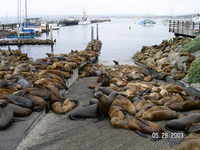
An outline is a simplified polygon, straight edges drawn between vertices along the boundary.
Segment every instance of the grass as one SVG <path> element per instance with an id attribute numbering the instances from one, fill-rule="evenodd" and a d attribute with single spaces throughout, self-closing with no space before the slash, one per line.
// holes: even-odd
<path id="1" fill-rule="evenodd" d="M 194 39 L 190 42 L 184 45 L 181 51 L 183 52 L 187 52 L 192 53 L 200 50 L 200 38 L 196 38 Z"/>
<path id="2" fill-rule="evenodd" d="M 199 57 L 195 59 L 192 63 L 189 69 L 187 76 L 188 82 L 193 83 L 200 83 L 200 57 Z"/>

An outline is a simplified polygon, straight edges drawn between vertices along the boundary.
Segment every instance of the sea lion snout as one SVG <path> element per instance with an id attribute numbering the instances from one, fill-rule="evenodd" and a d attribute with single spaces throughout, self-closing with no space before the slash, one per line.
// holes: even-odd
<path id="1" fill-rule="evenodd" d="M 100 91 L 99 91 L 94 94 L 95 98 L 99 98 L 104 94 Z"/>
<path id="2" fill-rule="evenodd" d="M 0 106 L 1 108 L 5 108 L 7 106 L 7 102 L 4 100 L 0 100 Z"/>

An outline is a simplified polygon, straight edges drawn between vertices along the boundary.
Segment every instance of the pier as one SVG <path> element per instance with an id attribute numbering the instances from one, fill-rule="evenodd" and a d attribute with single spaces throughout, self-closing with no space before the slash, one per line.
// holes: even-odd
<path id="1" fill-rule="evenodd" d="M 25 45 L 54 45 L 54 42 L 52 40 L 46 39 L 48 40 L 34 39 L 18 39 L 14 40 L 0 40 L 0 46 L 4 46 L 15 45 L 20 45 L 18 46 Z"/>
<path id="2" fill-rule="evenodd" d="M 175 36 L 179 36 L 188 37 L 194 38 L 199 34 L 200 30 L 200 23 L 196 23 L 191 21 L 175 20 L 169 20 L 169 32 L 171 32 L 175 34 Z"/>

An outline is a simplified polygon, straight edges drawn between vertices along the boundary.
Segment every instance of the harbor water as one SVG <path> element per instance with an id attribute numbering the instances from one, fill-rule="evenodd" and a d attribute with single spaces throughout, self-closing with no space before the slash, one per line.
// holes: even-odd
<path id="1" fill-rule="evenodd" d="M 99 63 L 107 64 L 108 65 L 113 64 L 112 61 L 115 60 L 119 61 L 120 64 L 129 64 L 133 63 L 132 58 L 133 54 L 140 50 L 144 46 L 159 44 L 163 40 L 167 40 L 173 37 L 173 34 L 168 32 L 168 25 L 166 25 L 160 20 L 156 20 L 157 24 L 153 25 L 148 25 L 144 26 L 138 24 L 139 20 L 135 19 L 124 19 L 114 18 L 111 22 L 99 23 L 99 38 L 103 43 L 101 54 L 99 58 Z M 89 25 L 80 25 L 63 27 L 56 31 L 53 31 L 53 38 L 56 39 L 56 43 L 53 49 L 54 53 L 68 53 L 72 50 L 83 50 L 91 38 L 91 26 L 95 26 L 95 24 Z M 34 58 L 34 59 L 46 57 L 46 53 L 51 53 L 52 50 L 50 46 L 32 46 L 22 46 L 21 49 L 22 51 L 27 53 L 29 56 Z M 46 39 L 51 35 L 43 34 L 41 38 Z"/>

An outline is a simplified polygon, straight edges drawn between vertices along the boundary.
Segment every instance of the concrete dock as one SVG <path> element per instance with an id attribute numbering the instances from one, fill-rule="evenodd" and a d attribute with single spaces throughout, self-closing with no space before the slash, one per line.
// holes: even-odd
<path id="1" fill-rule="evenodd" d="M 148 150 L 159 150 L 166 149 L 177 143 L 174 139 L 165 139 L 157 141 L 152 141 L 148 138 L 145 138 L 138 135 L 133 131 L 129 130 L 113 128 L 110 123 L 109 120 L 99 121 L 95 119 L 90 119 L 79 121 L 72 121 L 68 119 L 68 114 L 60 116 L 53 113 L 49 113 L 39 122 L 20 144 L 16 150 L 87 150 Z M 94 96 L 92 90 L 88 89 L 88 86 L 95 83 L 96 78 L 92 77 L 88 78 L 81 79 L 73 84 L 69 90 L 68 97 L 79 100 L 80 105 L 88 104 L 89 100 Z"/>

